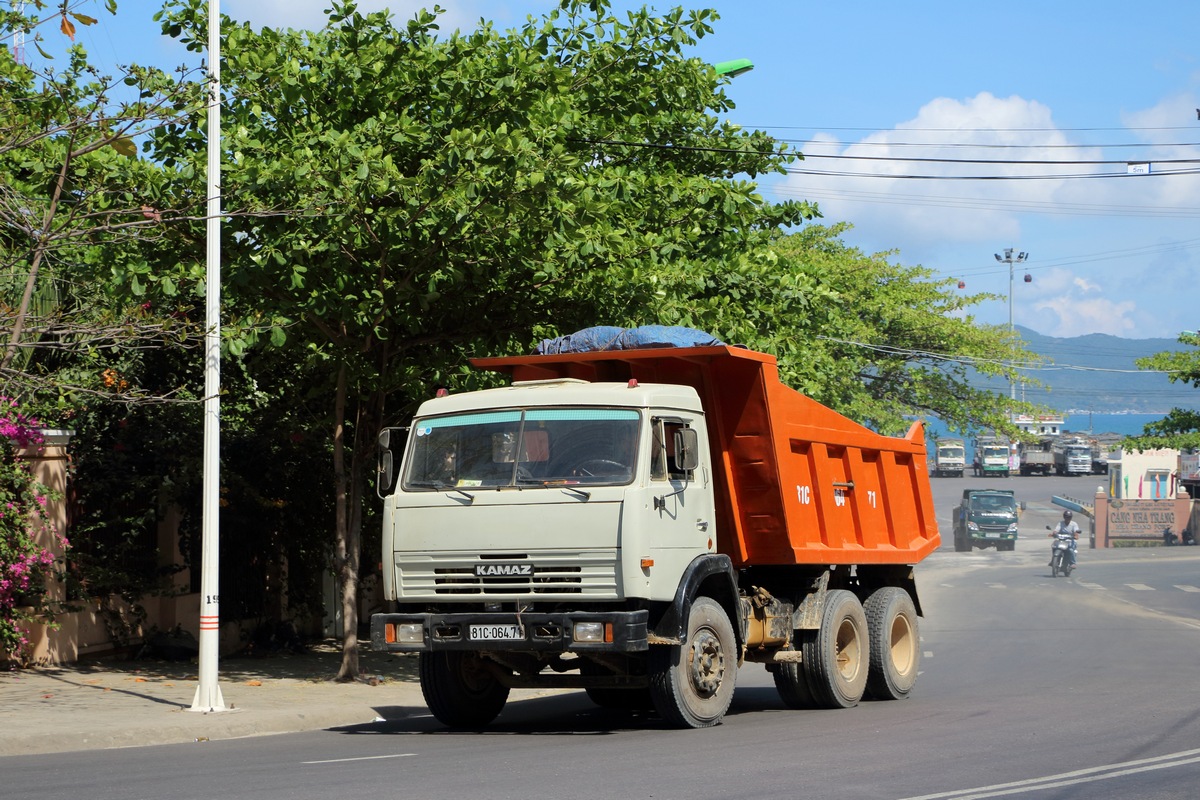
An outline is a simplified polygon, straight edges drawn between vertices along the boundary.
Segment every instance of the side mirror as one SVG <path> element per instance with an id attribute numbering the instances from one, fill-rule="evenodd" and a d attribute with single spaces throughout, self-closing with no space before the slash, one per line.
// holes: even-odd
<path id="1" fill-rule="evenodd" d="M 675 457 L 679 468 L 689 471 L 697 469 L 700 463 L 700 459 L 697 430 L 690 428 L 683 428 L 675 433 Z"/>
<path id="2" fill-rule="evenodd" d="M 377 463 L 376 488 L 377 494 L 381 499 L 392 493 L 395 481 L 394 458 L 391 448 L 392 433 L 398 429 L 386 428 L 379 435 L 377 441 L 378 456 Z"/>

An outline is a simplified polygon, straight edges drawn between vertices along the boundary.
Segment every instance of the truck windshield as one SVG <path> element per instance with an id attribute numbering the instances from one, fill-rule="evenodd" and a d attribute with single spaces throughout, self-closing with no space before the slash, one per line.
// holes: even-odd
<path id="1" fill-rule="evenodd" d="M 938 449 L 939 457 L 950 459 L 956 458 L 960 459 L 964 458 L 965 451 L 963 447 L 942 447 Z"/>
<path id="2" fill-rule="evenodd" d="M 415 491 L 475 487 L 531 487 L 578 484 L 627 484 L 633 479 L 641 417 L 634 409 L 588 408 L 529 408 L 466 413 L 419 419 L 413 425 L 413 440 L 403 482 L 404 490 Z"/>
<path id="3" fill-rule="evenodd" d="M 1012 496 L 1002 495 L 972 495 L 970 503 L 970 508 L 974 511 L 991 512 L 1002 513 L 1015 511 L 1015 501 Z"/>

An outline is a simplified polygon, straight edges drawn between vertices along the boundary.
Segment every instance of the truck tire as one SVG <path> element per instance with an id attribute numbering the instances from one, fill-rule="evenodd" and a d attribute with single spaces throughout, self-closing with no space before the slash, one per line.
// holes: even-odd
<path id="1" fill-rule="evenodd" d="M 814 636 L 805 639 L 802 648 L 803 660 L 816 703 L 821 708 L 848 708 L 857 705 L 865 691 L 869 666 L 868 627 L 862 604 L 854 594 L 845 590 L 833 590 L 827 594 L 820 627 Z"/>
<path id="2" fill-rule="evenodd" d="M 907 698 L 916 681 L 921 656 L 917 613 L 908 592 L 896 587 L 884 587 L 874 592 L 863 606 L 868 625 L 870 646 L 870 660 L 866 690 L 873 699 L 892 700 Z"/>
<path id="3" fill-rule="evenodd" d="M 612 710 L 629 711 L 642 711 L 654 709 L 653 701 L 648 687 L 636 688 L 586 687 L 585 691 L 590 700 L 599 707 Z M 588 676 L 613 675 L 613 673 L 585 658 L 580 667 L 581 675 Z"/>
<path id="4" fill-rule="evenodd" d="M 446 652 L 422 652 L 419 658 L 419 672 L 421 689 L 426 703 L 435 717 L 446 726 L 457 728 L 479 728 L 487 725 L 497 717 L 507 702 L 509 691 L 485 665 L 479 655 L 471 652 L 450 651 Z"/>
<path id="5" fill-rule="evenodd" d="M 784 662 L 774 666 L 772 671 L 775 684 L 781 699 L 789 709 L 811 709 L 817 706 L 804 664 L 795 662 Z M 796 645 L 798 649 L 802 648 L 804 640 L 815 635 L 816 631 L 796 630 L 794 634 L 796 638 Z"/>
<path id="6" fill-rule="evenodd" d="M 706 597 L 697 597 L 692 604 L 688 617 L 686 637 L 681 645 L 652 646 L 649 655 L 650 689 L 656 711 L 670 724 L 677 727 L 696 728 L 712 727 L 720 723 L 730 704 L 735 688 L 738 657 L 735 633 L 725 611 L 716 601 Z"/>

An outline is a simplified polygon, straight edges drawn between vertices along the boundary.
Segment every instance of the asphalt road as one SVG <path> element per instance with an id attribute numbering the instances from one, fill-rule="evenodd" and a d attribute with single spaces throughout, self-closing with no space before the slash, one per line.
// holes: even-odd
<path id="1" fill-rule="evenodd" d="M 28 798 L 209 798 L 217 796 L 270 799 L 431 797 L 712 798 L 767 796 L 881 800 L 965 800 L 972 797 L 1193 799 L 1200 784 L 1200 694 L 1194 690 L 1200 657 L 1200 548 L 1146 548 L 1133 551 L 1080 550 L 1080 569 L 1069 579 L 1050 577 L 1045 527 L 1062 513 L 1049 499 L 1072 488 L 1054 478 L 1013 478 L 1008 482 L 1027 503 L 1016 551 L 955 553 L 949 542 L 918 567 L 918 583 L 924 608 L 922 675 L 911 698 L 896 702 L 868 702 L 844 711 L 794 711 L 784 708 L 762 666 L 743 667 L 731 712 L 722 726 L 700 731 L 667 730 L 653 717 L 640 718 L 596 709 L 581 692 L 511 703 L 496 723 L 483 733 L 449 733 L 427 714 L 405 716 L 397 709 L 379 709 L 384 721 L 352 728 L 235 741 L 25 757 L 4 763 L 2 796 Z M 983 479 L 935 479 L 936 508 L 944 530 L 964 484 L 980 485 Z M 1074 491 L 1095 491 L 1096 480 L 1061 479 L 1075 482 Z"/>

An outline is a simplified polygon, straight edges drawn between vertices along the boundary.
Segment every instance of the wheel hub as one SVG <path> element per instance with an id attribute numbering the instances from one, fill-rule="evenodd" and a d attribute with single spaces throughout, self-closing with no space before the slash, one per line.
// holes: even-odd
<path id="1" fill-rule="evenodd" d="M 691 681 L 698 694 L 707 697 L 715 696 L 722 682 L 724 670 L 724 658 L 719 639 L 710 632 L 704 631 L 697 634 L 690 649 L 690 667 Z"/>

